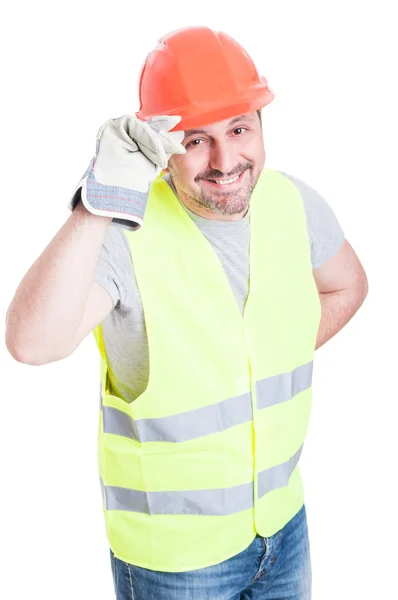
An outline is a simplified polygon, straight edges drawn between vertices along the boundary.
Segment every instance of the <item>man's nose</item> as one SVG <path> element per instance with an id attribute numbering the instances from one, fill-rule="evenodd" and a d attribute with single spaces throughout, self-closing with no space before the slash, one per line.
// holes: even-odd
<path id="1" fill-rule="evenodd" d="M 229 175 L 239 161 L 239 158 L 236 152 L 230 143 L 229 146 L 227 141 L 217 141 L 212 143 L 212 147 L 210 153 L 209 162 L 210 168 L 220 171 L 224 175 Z"/>

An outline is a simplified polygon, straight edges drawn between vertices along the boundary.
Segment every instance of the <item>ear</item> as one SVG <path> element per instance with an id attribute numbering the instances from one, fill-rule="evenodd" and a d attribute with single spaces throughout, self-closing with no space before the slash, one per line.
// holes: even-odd
<path id="1" fill-rule="evenodd" d="M 162 176 L 167 173 L 169 173 L 169 169 L 167 166 L 166 168 L 162 170 L 161 174 Z"/>

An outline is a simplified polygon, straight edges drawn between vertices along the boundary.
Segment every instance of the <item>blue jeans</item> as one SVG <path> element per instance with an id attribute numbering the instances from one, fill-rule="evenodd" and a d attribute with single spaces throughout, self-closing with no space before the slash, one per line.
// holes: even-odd
<path id="1" fill-rule="evenodd" d="M 311 600 L 311 568 L 310 551 L 305 504 L 297 513 L 280 531 L 265 539 L 258 535 L 248 547 L 238 554 L 218 564 L 201 569 L 182 572 L 167 572 L 155 571 L 129 564 L 115 557 L 110 549 L 116 600 L 297 600 Z"/>

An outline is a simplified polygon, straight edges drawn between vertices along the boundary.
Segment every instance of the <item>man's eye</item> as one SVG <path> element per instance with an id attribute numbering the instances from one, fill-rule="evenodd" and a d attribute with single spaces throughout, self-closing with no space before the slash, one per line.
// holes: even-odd
<path id="1" fill-rule="evenodd" d="M 235 128 L 234 132 L 241 130 L 242 131 L 246 130 L 246 128 L 242 127 L 240 127 L 236 129 Z"/>
<path id="2" fill-rule="evenodd" d="M 194 144 L 194 142 L 198 142 L 203 141 L 199 139 L 195 139 L 193 140 L 192 141 L 188 143 L 186 147 L 189 147 L 190 145 L 194 145 L 196 146 L 200 144 Z"/>

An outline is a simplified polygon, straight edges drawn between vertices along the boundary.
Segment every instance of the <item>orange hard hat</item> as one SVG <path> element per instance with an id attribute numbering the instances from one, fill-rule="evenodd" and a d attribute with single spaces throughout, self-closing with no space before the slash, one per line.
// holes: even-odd
<path id="1" fill-rule="evenodd" d="M 142 68 L 139 80 L 139 88 L 140 110 L 135 113 L 138 118 L 144 121 L 158 115 L 181 115 L 182 119 L 173 129 L 174 131 L 190 129 L 219 121 L 261 108 L 273 100 L 274 96 L 264 76 L 260 76 L 251 58 L 239 43 L 224 32 L 214 31 L 206 26 L 181 28 L 163 36 L 154 50 L 148 55 Z"/>

